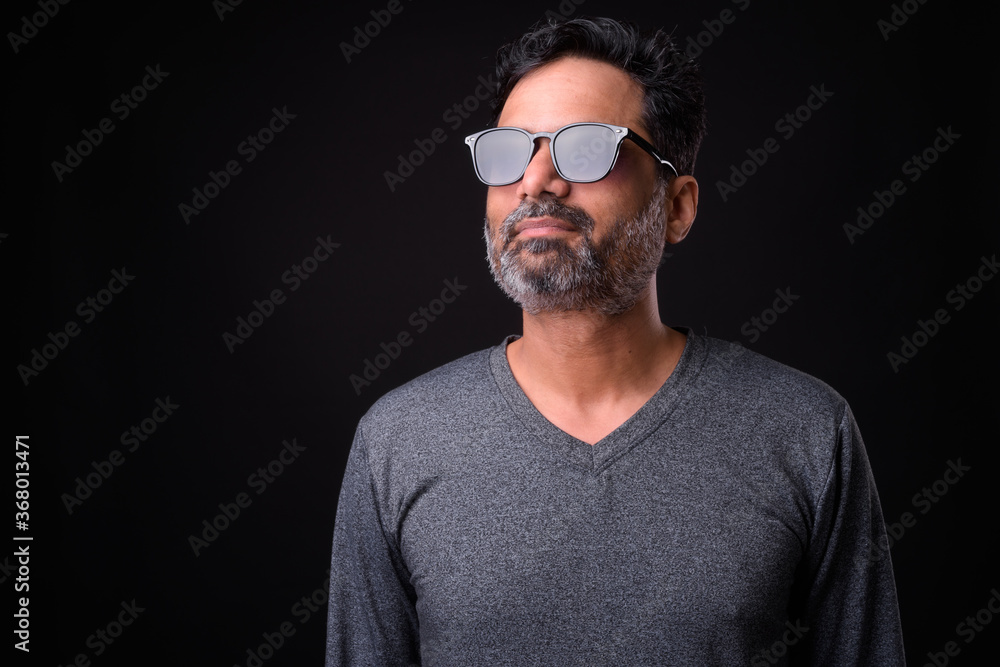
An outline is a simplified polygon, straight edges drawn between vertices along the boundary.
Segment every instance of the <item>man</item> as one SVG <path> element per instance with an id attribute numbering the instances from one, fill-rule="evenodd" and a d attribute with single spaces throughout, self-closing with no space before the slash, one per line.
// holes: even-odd
<path id="1" fill-rule="evenodd" d="M 891 563 L 869 555 L 869 545 L 884 540 L 884 525 L 865 450 L 848 405 L 826 384 L 740 347 L 664 325 L 658 317 L 655 275 L 666 242 L 677 243 L 688 233 L 697 211 L 698 185 L 691 173 L 706 121 L 697 70 L 661 31 L 652 36 L 606 18 L 541 25 L 500 52 L 496 127 L 468 137 L 476 174 L 489 186 L 485 231 L 490 267 L 500 287 L 523 307 L 523 334 L 439 368 L 384 396 L 361 421 L 345 472 L 334 530 L 327 665 L 762 665 L 790 659 L 796 664 L 903 665 L 902 642 Z"/>

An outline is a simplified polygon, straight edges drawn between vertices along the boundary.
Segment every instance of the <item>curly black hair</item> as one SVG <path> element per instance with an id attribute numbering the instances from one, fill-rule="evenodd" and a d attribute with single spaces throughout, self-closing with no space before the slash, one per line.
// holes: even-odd
<path id="1" fill-rule="evenodd" d="M 518 82 L 532 70 L 566 56 L 587 57 L 619 67 L 641 85 L 644 92 L 642 120 L 652 135 L 650 140 L 666 159 L 670 160 L 681 174 L 692 174 L 698 149 L 706 130 L 706 114 L 700 69 L 664 31 L 642 31 L 633 23 L 598 17 L 580 17 L 566 21 L 549 20 L 539 23 L 518 39 L 501 47 L 497 54 L 497 86 L 493 107 L 492 124 L 496 121 L 511 91 Z"/>

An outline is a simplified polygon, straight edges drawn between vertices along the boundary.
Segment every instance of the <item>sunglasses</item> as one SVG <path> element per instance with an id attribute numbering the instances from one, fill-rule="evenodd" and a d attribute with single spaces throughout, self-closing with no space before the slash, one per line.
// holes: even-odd
<path id="1" fill-rule="evenodd" d="M 586 122 L 567 125 L 554 132 L 531 132 L 515 127 L 501 127 L 488 129 L 466 137 L 465 142 L 470 148 L 477 176 L 482 183 L 491 186 L 508 185 L 521 179 L 534 154 L 536 139 L 544 137 L 550 140 L 549 151 L 556 171 L 563 180 L 576 183 L 589 183 L 599 181 L 608 175 L 614 167 L 623 141 L 629 139 L 678 176 L 677 171 L 671 163 L 661 158 L 651 144 L 629 128 L 602 123 Z"/>

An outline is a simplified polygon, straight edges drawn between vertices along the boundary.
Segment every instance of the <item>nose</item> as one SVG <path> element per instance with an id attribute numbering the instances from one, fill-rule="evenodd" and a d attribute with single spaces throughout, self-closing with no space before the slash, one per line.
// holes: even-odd
<path id="1" fill-rule="evenodd" d="M 546 197 L 564 198 L 569 194 L 570 183 L 561 178 L 555 168 L 550 152 L 551 142 L 549 138 L 540 137 L 536 139 L 535 150 L 522 178 L 517 184 L 517 193 L 521 199 L 528 198 L 537 200 Z"/>

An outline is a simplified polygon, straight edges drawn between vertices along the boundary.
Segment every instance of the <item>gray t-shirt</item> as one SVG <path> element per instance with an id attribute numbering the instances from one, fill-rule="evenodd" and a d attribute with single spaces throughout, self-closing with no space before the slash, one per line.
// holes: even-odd
<path id="1" fill-rule="evenodd" d="M 846 401 L 824 383 L 736 345 L 685 331 L 688 343 L 671 377 L 636 414 L 594 446 L 571 437 L 543 417 L 519 388 L 505 356 L 507 341 L 429 372 L 381 398 L 360 421 L 344 475 L 334 533 L 326 665 L 764 665 L 779 664 L 904 665 L 900 623 L 890 559 L 871 545 L 884 544 L 885 530 L 874 481 L 858 429 Z"/>

